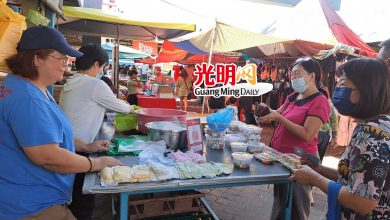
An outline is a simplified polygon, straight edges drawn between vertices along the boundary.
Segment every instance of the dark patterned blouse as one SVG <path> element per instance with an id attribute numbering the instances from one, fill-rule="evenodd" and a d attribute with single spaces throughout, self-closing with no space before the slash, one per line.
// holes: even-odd
<path id="1" fill-rule="evenodd" d="M 382 115 L 358 124 L 353 133 L 351 140 L 340 161 L 338 167 L 339 182 L 347 186 L 350 192 L 355 195 L 370 199 L 377 200 L 378 204 L 371 214 L 367 216 L 362 216 L 352 210 L 343 207 L 341 214 L 341 219 L 362 219 L 366 220 L 371 219 L 390 219 L 390 173 L 389 169 L 390 151 L 390 116 Z"/>

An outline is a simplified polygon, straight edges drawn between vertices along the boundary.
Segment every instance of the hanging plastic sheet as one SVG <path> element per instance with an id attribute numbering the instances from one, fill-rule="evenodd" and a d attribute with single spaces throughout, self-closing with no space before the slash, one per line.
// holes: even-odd
<path id="1" fill-rule="evenodd" d="M 0 49 L 1 47 L 0 54 L 0 72 L 9 72 L 8 68 L 5 64 L 5 59 L 12 55 L 16 53 L 16 48 L 18 41 L 19 41 L 23 31 L 26 29 L 25 17 L 15 12 L 10 8 L 6 4 L 6 0 L 0 0 Z"/>

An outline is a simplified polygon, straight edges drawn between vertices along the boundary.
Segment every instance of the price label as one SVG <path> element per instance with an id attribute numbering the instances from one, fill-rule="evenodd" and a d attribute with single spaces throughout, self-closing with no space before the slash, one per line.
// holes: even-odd
<path id="1" fill-rule="evenodd" d="M 187 120 L 187 136 L 188 146 L 189 150 L 192 150 L 199 153 L 203 153 L 203 141 L 201 129 L 200 124 L 200 119 L 198 118 L 194 119 L 191 119 Z"/>

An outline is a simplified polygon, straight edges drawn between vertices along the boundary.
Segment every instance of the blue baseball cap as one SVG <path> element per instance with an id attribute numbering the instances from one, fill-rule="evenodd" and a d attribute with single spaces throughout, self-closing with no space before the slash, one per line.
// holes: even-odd
<path id="1" fill-rule="evenodd" d="M 42 26 L 35 26 L 27 29 L 23 32 L 20 40 L 17 47 L 17 51 L 21 51 L 43 49 L 53 49 L 57 51 L 72 57 L 80 57 L 84 54 L 79 51 L 72 48 L 68 43 L 62 33 L 55 29 Z"/>

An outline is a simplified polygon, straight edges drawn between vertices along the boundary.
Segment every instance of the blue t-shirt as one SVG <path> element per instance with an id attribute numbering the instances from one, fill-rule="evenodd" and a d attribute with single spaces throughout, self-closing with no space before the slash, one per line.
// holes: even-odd
<path id="1" fill-rule="evenodd" d="M 26 155 L 23 150 L 24 147 L 28 147 L 49 144 L 58 143 L 60 147 L 75 152 L 72 127 L 70 122 L 51 96 L 47 97 L 32 83 L 17 76 L 10 74 L 5 79 L 0 89 L 0 219 L 15 219 L 29 216 L 40 211 L 54 205 L 68 203 L 71 198 L 74 179 L 74 174 L 62 174 L 50 171 L 33 163 Z"/>

